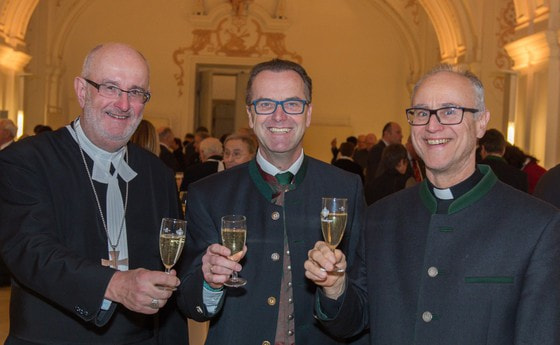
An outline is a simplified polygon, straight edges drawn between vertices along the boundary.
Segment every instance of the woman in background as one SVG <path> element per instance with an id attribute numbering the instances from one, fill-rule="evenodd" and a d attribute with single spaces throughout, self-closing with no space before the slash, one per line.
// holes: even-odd
<path id="1" fill-rule="evenodd" d="M 158 136 L 155 128 L 148 120 L 142 119 L 137 128 L 135 132 L 132 136 L 130 142 L 134 143 L 143 148 L 153 153 L 158 157 L 160 148 Z"/>

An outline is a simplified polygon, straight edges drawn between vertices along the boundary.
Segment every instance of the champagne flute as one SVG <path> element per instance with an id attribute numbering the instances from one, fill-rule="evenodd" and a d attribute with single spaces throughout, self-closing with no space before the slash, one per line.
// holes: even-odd
<path id="1" fill-rule="evenodd" d="M 238 253 L 242 252 L 246 241 L 246 235 L 247 231 L 246 222 L 246 217 L 242 215 L 226 215 L 221 218 L 221 230 L 222 244 L 231 251 L 230 260 L 238 261 Z M 232 276 L 223 284 L 229 287 L 239 287 L 243 286 L 247 283 L 246 279 L 239 277 L 236 271 L 232 271 Z"/>
<path id="2" fill-rule="evenodd" d="M 334 252 L 336 248 L 339 244 L 343 237 L 347 221 L 347 198 L 336 198 L 322 197 L 321 224 L 322 232 L 324 240 L 330 249 Z M 335 272 L 344 272 L 344 269 L 337 268 Z"/>
<path id="3" fill-rule="evenodd" d="M 170 270 L 177 262 L 182 252 L 185 243 L 186 231 L 186 221 L 172 218 L 163 218 L 161 223 L 159 239 L 160 256 L 165 267 L 165 272 L 169 274 Z"/>

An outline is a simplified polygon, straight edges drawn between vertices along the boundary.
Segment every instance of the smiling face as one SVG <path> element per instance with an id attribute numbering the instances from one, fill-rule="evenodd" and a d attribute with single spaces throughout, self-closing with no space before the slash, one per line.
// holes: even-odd
<path id="1" fill-rule="evenodd" d="M 286 169 L 297 160 L 302 148 L 302 141 L 306 128 L 310 125 L 312 108 L 310 104 L 305 107 L 304 114 L 296 115 L 289 115 L 283 112 L 282 106 L 278 106 L 275 112 L 269 115 L 256 115 L 253 105 L 246 107 L 249 118 L 249 123 L 258 138 L 260 144 L 259 149 L 265 159 L 281 170 Z M 306 100 L 304 82 L 297 72 L 291 70 L 276 72 L 266 70 L 259 73 L 254 79 L 251 87 L 253 100 L 262 99 L 269 99 L 277 101 L 282 101 L 288 99 L 297 99 Z"/>
<path id="2" fill-rule="evenodd" d="M 477 139 L 484 134 L 489 118 L 489 111 L 483 111 L 476 114 L 465 112 L 461 123 L 456 125 L 441 125 L 435 116 L 431 117 L 428 124 L 421 126 L 411 126 L 411 135 L 415 150 L 425 163 L 427 177 L 434 185 L 440 188 L 445 188 L 453 186 L 469 177 L 475 170 L 475 154 Z M 433 109 L 449 106 L 457 106 L 469 108 L 477 108 L 476 98 L 474 86 L 468 78 L 456 73 L 443 71 L 426 78 L 418 88 L 412 101 L 412 106 Z"/>
<path id="3" fill-rule="evenodd" d="M 89 65 L 84 71 L 83 77 L 75 77 L 74 86 L 81 107 L 83 111 L 80 122 L 85 134 L 96 146 L 110 152 L 114 152 L 126 144 L 141 120 L 145 104 L 129 102 L 128 93 L 122 93 L 120 97 L 115 99 L 105 97 L 99 94 L 97 89 L 85 81 L 86 78 L 100 84 L 112 85 L 124 90 L 136 89 L 149 90 L 149 71 L 146 61 L 137 51 L 125 45 L 119 44 L 107 44 L 95 51 L 91 57 Z"/>
<path id="4" fill-rule="evenodd" d="M 224 150 L 223 161 L 225 165 L 226 169 L 228 169 L 246 162 L 250 161 L 254 157 L 254 153 L 250 153 L 249 145 L 241 139 L 231 139 L 226 141 L 224 145 Z"/>

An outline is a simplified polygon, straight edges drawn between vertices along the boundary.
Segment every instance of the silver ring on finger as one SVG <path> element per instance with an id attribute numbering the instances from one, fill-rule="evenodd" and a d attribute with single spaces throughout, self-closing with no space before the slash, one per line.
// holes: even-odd
<path id="1" fill-rule="evenodd" d="M 149 306 L 153 309 L 158 309 L 160 308 L 159 304 L 159 300 L 157 299 L 152 299 L 152 300 Z"/>

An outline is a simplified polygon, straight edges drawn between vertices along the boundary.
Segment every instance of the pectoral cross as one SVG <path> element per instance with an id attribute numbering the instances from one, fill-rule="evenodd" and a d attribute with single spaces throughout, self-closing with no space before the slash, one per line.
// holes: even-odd
<path id="1" fill-rule="evenodd" d="M 101 262 L 103 266 L 107 266 L 116 269 L 118 269 L 118 265 L 127 265 L 128 267 L 128 258 L 126 259 L 118 260 L 119 255 L 120 251 L 112 250 L 113 251 L 109 251 L 109 253 L 110 259 L 101 259 Z"/>

